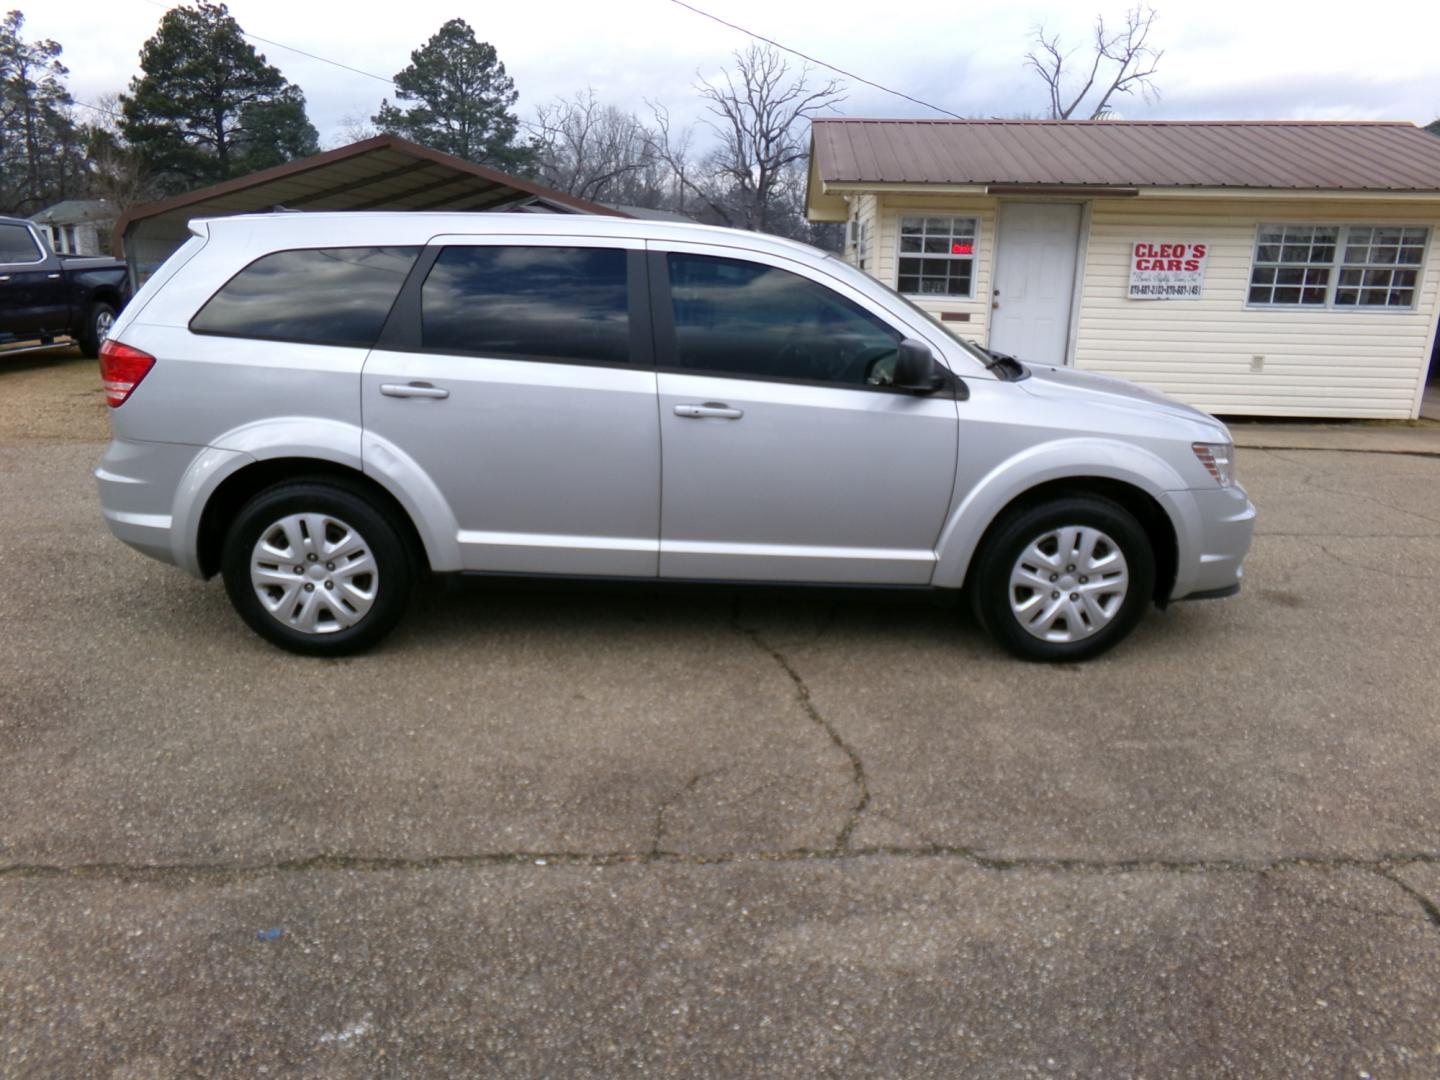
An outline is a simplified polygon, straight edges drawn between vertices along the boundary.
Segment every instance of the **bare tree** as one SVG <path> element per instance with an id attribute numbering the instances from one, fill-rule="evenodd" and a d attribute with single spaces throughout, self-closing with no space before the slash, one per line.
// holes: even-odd
<path id="1" fill-rule="evenodd" d="M 1156 10 L 1138 5 L 1127 11 L 1123 28 L 1112 31 L 1107 29 L 1103 15 L 1096 18 L 1089 71 L 1080 68 L 1083 79 L 1076 91 L 1067 65 L 1075 53 L 1062 51 L 1058 34 L 1047 35 L 1043 25 L 1037 25 L 1031 34 L 1036 47 L 1026 55 L 1026 65 L 1038 74 L 1048 89 L 1050 119 L 1073 119 L 1088 110 L 1088 119 L 1102 119 L 1111 113 L 1110 100 L 1116 94 L 1129 94 L 1138 89 L 1147 101 L 1159 95 L 1153 81 L 1163 52 L 1150 46 L 1148 39 L 1157 16 Z"/>
<path id="2" fill-rule="evenodd" d="M 348 112 L 340 117 L 338 139 L 329 149 L 341 147 L 372 138 L 381 133 L 380 128 L 368 117 L 361 113 Z"/>
<path id="3" fill-rule="evenodd" d="M 807 234 L 802 207 L 809 118 L 844 100 L 843 84 L 834 79 L 812 89 L 809 80 L 813 70 L 806 64 L 795 75 L 780 52 L 768 46 L 755 45 L 734 54 L 736 67 L 713 82 L 702 79 L 696 86 L 710 116 L 705 122 L 719 138 L 719 145 L 696 164 L 689 159 L 689 132 L 676 139 L 670 135 L 668 115 L 656 109 L 657 151 L 671 167 L 677 186 L 694 197 L 712 220 L 730 226 L 789 235 Z"/>
<path id="4" fill-rule="evenodd" d="M 138 155 L 126 143 L 120 130 L 121 96 L 114 91 L 97 96 L 90 121 L 83 130 L 88 169 L 85 186 L 91 196 L 104 200 L 122 211 L 158 197 L 158 190 L 148 170 Z"/>
<path id="5" fill-rule="evenodd" d="M 657 207 L 665 200 L 663 165 L 657 150 L 657 135 L 636 117 L 611 105 L 601 105 L 593 88 L 588 87 L 573 96 L 536 109 L 534 121 L 527 123 L 538 177 L 552 187 L 582 198 Z"/>

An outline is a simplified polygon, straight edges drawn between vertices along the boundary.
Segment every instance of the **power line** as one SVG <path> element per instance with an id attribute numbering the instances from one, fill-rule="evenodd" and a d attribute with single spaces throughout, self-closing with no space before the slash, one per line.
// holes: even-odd
<path id="1" fill-rule="evenodd" d="M 384 83 L 392 86 L 392 79 L 359 69 L 325 57 L 250 33 L 241 30 L 242 35 L 274 47 L 278 47 L 307 57 Z"/>
<path id="2" fill-rule="evenodd" d="M 350 72 L 364 76 L 393 86 L 393 79 L 357 68 L 329 58 L 248 32 L 241 28 L 242 36 L 310 58 Z M 164 3 L 159 0 L 146 0 L 152 5 L 168 11 L 175 5 Z"/>
<path id="3" fill-rule="evenodd" d="M 669 0 L 674 4 L 755 39 L 766 43 L 816 65 L 833 71 L 845 77 L 959 120 L 965 118 L 960 115 L 902 92 L 895 90 L 812 56 L 730 22 L 681 0 Z"/>
<path id="4" fill-rule="evenodd" d="M 73 99 L 71 104 L 93 110 L 94 111 L 116 119 L 122 119 L 121 114 L 112 110 L 86 102 Z"/>

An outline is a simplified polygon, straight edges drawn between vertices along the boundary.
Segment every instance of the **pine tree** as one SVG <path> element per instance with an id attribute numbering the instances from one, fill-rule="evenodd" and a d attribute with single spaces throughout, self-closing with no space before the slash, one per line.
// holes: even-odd
<path id="1" fill-rule="evenodd" d="M 121 133 L 163 190 L 174 192 L 209 184 L 317 152 L 318 135 L 306 116 L 304 94 L 249 44 L 225 4 L 203 1 L 194 6 L 172 8 L 163 16 L 158 31 L 143 46 L 140 57 L 141 75 L 132 80 L 129 93 L 122 96 Z"/>
<path id="2" fill-rule="evenodd" d="M 473 29 L 461 18 L 448 20 L 425 45 L 411 53 L 411 64 L 395 75 L 396 101 L 417 103 L 404 110 L 385 100 L 372 120 L 380 129 L 468 160 L 510 170 L 525 168 L 531 157 L 529 149 L 516 143 L 519 119 L 511 110 L 519 95 L 492 45 L 477 40 Z"/>
<path id="3" fill-rule="evenodd" d="M 19 11 L 10 11 L 0 22 L 0 212 L 27 216 L 77 193 L 84 180 L 83 138 L 71 114 L 73 101 L 64 82 L 69 70 L 60 62 L 61 46 L 53 40 L 26 42 L 23 38 L 24 15 Z"/>

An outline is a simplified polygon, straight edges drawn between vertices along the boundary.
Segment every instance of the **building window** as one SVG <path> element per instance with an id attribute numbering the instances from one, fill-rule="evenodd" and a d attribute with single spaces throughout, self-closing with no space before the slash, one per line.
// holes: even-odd
<path id="1" fill-rule="evenodd" d="M 1351 227 L 1348 232 L 1335 298 L 1336 306 L 1388 306 L 1411 307 L 1427 238 L 1427 229 L 1419 227 Z"/>
<path id="2" fill-rule="evenodd" d="M 901 216 L 900 222 L 898 273 L 897 287 L 901 294 L 969 298 L 973 295 L 975 254 L 978 225 L 976 218 L 940 216 Z"/>
<path id="3" fill-rule="evenodd" d="M 863 270 L 867 268 L 867 261 L 869 230 L 869 221 L 858 223 L 855 248 L 857 268 Z"/>
<path id="4" fill-rule="evenodd" d="M 1260 225 L 1258 232 L 1247 302 L 1259 306 L 1364 307 L 1412 307 L 1428 233 L 1426 227 L 1307 225 Z"/>

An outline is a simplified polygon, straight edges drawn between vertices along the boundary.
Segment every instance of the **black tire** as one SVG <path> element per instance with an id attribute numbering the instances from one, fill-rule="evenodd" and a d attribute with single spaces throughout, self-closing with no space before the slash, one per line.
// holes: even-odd
<path id="1" fill-rule="evenodd" d="M 100 347 L 117 311 L 110 303 L 98 302 L 92 304 L 85 318 L 85 322 L 78 339 L 83 355 L 93 360 L 98 357 Z"/>
<path id="2" fill-rule="evenodd" d="M 1100 496 L 1079 495 L 1064 497 L 1012 513 L 996 524 L 984 543 L 971 576 L 971 600 L 978 620 L 1005 648 L 1023 659 L 1050 662 L 1079 661 L 1104 653 L 1129 634 L 1142 617 L 1153 596 L 1155 569 L 1154 553 L 1144 529 L 1124 507 Z M 1052 530 L 1076 526 L 1098 529 L 1112 540 L 1124 558 L 1129 576 L 1128 588 L 1109 622 L 1078 640 L 1046 641 L 1027 630 L 1011 606 L 1010 576 L 1013 568 L 1030 545 Z"/>
<path id="3" fill-rule="evenodd" d="M 408 604 L 415 577 L 415 565 L 402 534 L 390 517 L 360 488 L 329 478 L 293 481 L 271 487 L 252 497 L 239 512 L 226 533 L 221 562 L 224 582 L 233 606 L 248 625 L 264 638 L 288 651 L 311 656 L 338 656 L 358 653 L 375 645 L 397 624 Z M 291 514 L 321 514 L 341 521 L 363 540 L 361 547 L 373 558 L 376 570 L 370 607 L 352 624 L 323 632 L 308 632 L 289 625 L 263 605 L 251 577 L 251 556 L 262 535 Z M 328 622 L 339 624 L 328 597 L 341 597 L 343 592 L 318 593 L 318 602 L 329 609 Z M 313 592 L 328 587 L 323 579 L 310 582 Z M 306 556 L 295 555 L 300 565 L 307 565 Z"/>

